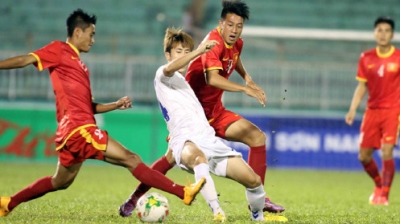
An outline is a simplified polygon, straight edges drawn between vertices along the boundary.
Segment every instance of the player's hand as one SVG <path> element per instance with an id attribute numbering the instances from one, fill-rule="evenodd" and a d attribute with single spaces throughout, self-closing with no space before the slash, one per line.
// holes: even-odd
<path id="1" fill-rule="evenodd" d="M 249 87 L 254 88 L 252 89 L 262 90 L 261 87 L 258 86 L 254 81 L 250 80 L 251 81 L 246 82 L 246 85 Z"/>
<path id="2" fill-rule="evenodd" d="M 202 52 L 200 53 L 205 53 L 211 50 L 215 45 L 219 44 L 219 42 L 215 40 L 207 40 L 206 42 L 202 43 L 199 49 Z"/>
<path id="3" fill-rule="evenodd" d="M 265 107 L 265 103 L 266 105 L 267 98 L 264 91 L 260 88 L 261 89 L 255 89 L 248 86 L 246 86 L 245 91 L 246 94 L 257 99 L 261 105 Z"/>
<path id="4" fill-rule="evenodd" d="M 127 109 L 132 107 L 132 102 L 130 98 L 131 97 L 125 96 L 121 98 L 116 102 L 116 104 L 118 109 L 122 110 Z"/>
<path id="5" fill-rule="evenodd" d="M 350 111 L 346 114 L 345 118 L 345 122 L 349 125 L 352 125 L 353 122 L 355 117 L 356 112 L 354 111 Z"/>

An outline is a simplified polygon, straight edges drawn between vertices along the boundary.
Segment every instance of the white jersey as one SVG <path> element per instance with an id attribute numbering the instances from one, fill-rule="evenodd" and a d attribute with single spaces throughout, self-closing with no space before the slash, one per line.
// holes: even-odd
<path id="1" fill-rule="evenodd" d="M 186 142 L 190 141 L 197 145 L 199 149 L 203 151 L 207 158 L 210 166 L 210 171 L 217 175 L 222 176 L 226 176 L 227 157 L 232 156 L 240 156 L 242 155 L 224 144 L 220 139 L 215 136 L 215 131 L 209 124 L 202 107 L 194 92 L 181 73 L 175 72 L 172 77 L 165 76 L 163 72 L 165 65 L 157 70 L 154 82 L 155 89 L 160 108 L 167 124 L 167 127 L 170 134 L 169 147 L 172 151 L 177 164 L 186 169 L 188 169 L 180 163 L 181 153 Z"/>
<path id="2" fill-rule="evenodd" d="M 165 76 L 163 72 L 165 65 L 157 70 L 154 82 L 155 90 L 161 111 L 167 124 L 167 125 L 171 140 L 173 138 L 185 136 L 202 136 L 211 134 L 215 136 L 215 131 L 210 125 L 204 113 L 203 109 L 194 92 L 181 73 L 175 72 L 172 77 Z"/>

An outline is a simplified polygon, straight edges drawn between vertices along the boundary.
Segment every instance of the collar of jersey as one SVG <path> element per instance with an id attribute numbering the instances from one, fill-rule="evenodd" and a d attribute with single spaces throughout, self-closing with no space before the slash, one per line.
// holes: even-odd
<path id="1" fill-rule="evenodd" d="M 378 56 L 378 57 L 382 58 L 386 58 L 392 55 L 395 50 L 395 47 L 393 46 L 391 46 L 390 50 L 386 53 L 384 54 L 380 53 L 378 47 L 376 47 L 376 52 Z"/>
<path id="2" fill-rule="evenodd" d="M 75 46 L 68 42 L 66 42 L 76 53 L 79 57 L 80 55 L 80 54 L 78 50 Z"/>
<path id="3" fill-rule="evenodd" d="M 230 49 L 234 46 L 232 45 L 228 45 L 224 40 L 224 44 L 226 48 Z M 217 27 L 217 30 L 220 35 L 222 40 L 223 40 L 223 37 L 221 36 L 220 29 L 221 28 Z"/>

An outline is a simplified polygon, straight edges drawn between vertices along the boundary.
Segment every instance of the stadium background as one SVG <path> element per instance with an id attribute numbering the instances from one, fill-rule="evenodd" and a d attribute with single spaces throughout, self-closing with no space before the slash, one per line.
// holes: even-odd
<path id="1" fill-rule="evenodd" d="M 350 127 L 345 124 L 343 119 L 349 105 L 356 84 L 355 77 L 359 53 L 376 45 L 373 39 L 373 21 L 377 16 L 386 15 L 398 20 L 399 12 L 394 11 L 400 3 L 394 0 L 386 0 L 385 4 L 372 0 L 357 1 L 311 0 L 304 1 L 290 0 L 281 1 L 275 0 L 262 1 L 247 0 L 251 12 L 250 19 L 245 26 L 243 36 L 245 43 L 242 58 L 247 69 L 255 81 L 266 90 L 268 101 L 267 108 L 261 108 L 256 101 L 243 94 L 229 93 L 224 94 L 224 103 L 228 108 L 238 112 L 258 125 L 268 136 L 268 162 L 271 167 L 296 167 L 318 169 L 329 169 L 362 170 L 357 161 L 358 141 L 358 131 L 365 101 L 361 104 L 356 123 Z M 0 58 L 27 53 L 43 46 L 53 40 L 66 40 L 65 19 L 75 9 L 79 7 L 98 16 L 96 28 L 96 42 L 89 54 L 82 55 L 83 60 L 91 72 L 93 94 L 96 101 L 103 102 L 113 101 L 124 95 L 132 96 L 135 107 L 128 111 L 117 111 L 96 116 L 99 125 L 130 149 L 140 154 L 146 163 L 150 163 L 163 154 L 167 146 L 165 139 L 168 133 L 158 108 L 153 88 L 154 73 L 159 65 L 163 63 L 162 41 L 165 29 L 169 26 L 181 27 L 184 23 L 182 14 L 190 1 L 180 0 L 159 1 L 133 0 L 108 1 L 104 0 L 71 1 L 21 0 L 3 0 L 0 9 Z M 56 162 L 53 143 L 54 131 L 56 127 L 53 94 L 47 72 L 38 73 L 33 66 L 18 70 L 0 71 L 0 161 L 25 161 Z M 200 28 L 206 33 L 217 25 L 220 9 L 220 1 L 208 0 L 205 4 L 203 21 Z M 227 143 L 241 152 L 247 158 L 247 149 L 243 144 Z M 400 169 L 400 149 L 396 147 L 395 154 L 397 169 Z M 234 73 L 231 80 L 241 82 L 239 76 Z M 263 28 L 272 32 L 265 35 Z M 321 37 L 314 34 L 327 33 Z"/>

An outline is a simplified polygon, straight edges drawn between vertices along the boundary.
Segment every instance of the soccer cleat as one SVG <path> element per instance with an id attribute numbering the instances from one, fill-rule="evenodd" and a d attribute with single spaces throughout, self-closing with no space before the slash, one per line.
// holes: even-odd
<path id="1" fill-rule="evenodd" d="M 376 204 L 377 201 L 380 196 L 381 196 L 382 192 L 381 188 L 375 187 L 374 191 L 373 192 L 369 198 L 369 202 L 371 205 Z"/>
<path id="2" fill-rule="evenodd" d="M 136 204 L 139 198 L 135 197 L 137 196 L 131 196 L 133 197 L 129 199 L 119 207 L 119 212 L 120 216 L 124 217 L 128 217 L 132 215 L 133 210 L 136 208 Z"/>
<path id="3" fill-rule="evenodd" d="M 10 204 L 11 199 L 10 197 L 2 196 L 0 198 L 0 217 L 5 216 L 7 216 L 10 212 L 8 208 L 9 202 Z"/>
<path id="4" fill-rule="evenodd" d="M 226 220 L 226 216 L 223 214 L 219 212 L 219 214 L 218 212 L 215 216 L 214 214 L 214 218 L 213 221 L 220 222 L 225 222 Z"/>
<path id="5" fill-rule="evenodd" d="M 204 185 L 206 181 L 206 179 L 205 178 L 201 178 L 195 183 L 184 187 L 184 198 L 181 200 L 187 205 L 191 205 L 191 204 Z"/>
<path id="6" fill-rule="evenodd" d="M 388 198 L 383 196 L 376 196 L 378 197 L 373 197 L 375 198 L 371 201 L 370 202 L 371 205 L 383 205 L 388 206 L 389 204 Z"/>
<path id="7" fill-rule="evenodd" d="M 269 221 L 276 222 L 286 222 L 289 220 L 286 217 L 278 215 L 272 215 L 268 214 L 264 216 L 264 222 L 271 222 Z"/>
<path id="8" fill-rule="evenodd" d="M 265 202 L 263 211 L 265 212 L 276 213 L 280 213 L 285 211 L 285 208 L 274 203 L 268 198 L 265 198 Z"/>

